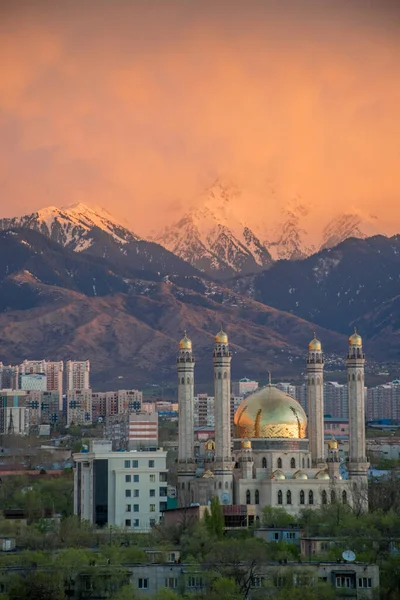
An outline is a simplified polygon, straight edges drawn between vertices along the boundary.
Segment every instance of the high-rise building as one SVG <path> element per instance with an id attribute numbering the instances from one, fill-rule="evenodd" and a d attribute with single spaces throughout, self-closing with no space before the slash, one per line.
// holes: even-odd
<path id="1" fill-rule="evenodd" d="M 74 463 L 74 513 L 82 519 L 98 526 L 113 525 L 144 532 L 149 531 L 151 527 L 159 523 L 163 512 L 167 509 L 167 483 L 166 450 L 149 451 L 113 452 L 111 441 L 97 440 L 90 443 L 89 452 L 82 452 L 73 455 Z"/>
<path id="2" fill-rule="evenodd" d="M 5 365 L 0 361 L 0 389 L 10 389 L 14 390 L 18 389 L 18 384 L 19 366 Z"/>
<path id="3" fill-rule="evenodd" d="M 26 402 L 26 392 L 21 390 L 0 390 L 0 435 L 26 435 L 29 430 L 29 415 Z"/>
<path id="4" fill-rule="evenodd" d="M 123 414 L 127 414 L 141 411 L 142 407 L 143 395 L 141 391 L 137 390 L 116 390 L 118 391 L 98 392 L 94 392 L 92 395 L 92 408 L 93 412 L 92 417 L 94 422 L 112 415 Z"/>
<path id="5" fill-rule="evenodd" d="M 232 395 L 239 397 L 243 397 L 250 393 L 251 393 L 257 390 L 259 386 L 258 382 L 247 378 L 243 378 L 238 381 L 232 382 Z"/>
<path id="6" fill-rule="evenodd" d="M 90 388 L 90 361 L 74 361 L 70 360 L 66 362 L 66 391 L 79 390 L 84 390 Z"/>
<path id="7" fill-rule="evenodd" d="M 92 424 L 92 390 L 89 389 L 68 390 L 66 399 L 67 403 L 67 426 L 72 424 L 77 425 L 88 425 Z"/>
<path id="8" fill-rule="evenodd" d="M 106 418 L 106 438 L 112 441 L 114 450 L 131 450 L 138 449 L 142 450 L 157 449 L 158 443 L 158 412 L 151 413 L 130 413 L 132 414 L 123 413 L 110 416 Z"/>
<path id="9" fill-rule="evenodd" d="M 46 391 L 58 393 L 59 410 L 62 410 L 63 380 L 63 374 L 64 366 L 62 361 L 55 362 L 42 360 L 24 360 L 24 362 L 19 366 L 20 378 L 24 375 L 35 374 L 44 374 L 46 377 Z"/>
<path id="10" fill-rule="evenodd" d="M 368 388 L 367 393 L 366 411 L 368 420 L 389 419 L 396 422 L 400 421 L 400 380 L 395 380 L 372 388 Z"/>

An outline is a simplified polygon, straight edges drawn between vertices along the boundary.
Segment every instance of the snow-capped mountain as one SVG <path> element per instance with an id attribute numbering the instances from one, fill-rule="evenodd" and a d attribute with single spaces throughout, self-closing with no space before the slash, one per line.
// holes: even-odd
<path id="1" fill-rule="evenodd" d="M 197 207 L 189 209 L 187 213 L 175 223 L 165 229 L 155 237 L 155 241 L 199 269 L 211 275 L 218 276 L 231 276 L 237 273 L 246 273 L 253 272 L 271 264 L 271 257 L 268 251 L 254 232 L 248 225 L 237 218 L 234 212 L 234 204 L 241 195 L 240 190 L 231 184 L 225 184 L 218 180 L 206 191 Z"/>
<path id="2" fill-rule="evenodd" d="M 353 213 L 339 215 L 331 220 L 325 227 L 322 232 L 322 239 L 320 249 L 330 248 L 337 245 L 348 238 L 353 237 L 363 239 L 370 237 L 379 233 L 378 226 L 378 217 L 370 215 L 364 218 L 361 214 Z"/>
<path id="3" fill-rule="evenodd" d="M 280 218 L 277 224 L 266 231 L 263 236 L 263 242 L 274 260 L 284 259 L 289 260 L 300 260 L 314 253 L 316 249 L 308 240 L 307 221 L 310 211 L 308 207 L 302 202 L 300 198 L 295 198 L 282 209 Z"/>
<path id="4" fill-rule="evenodd" d="M 74 204 L 68 207 L 58 208 L 53 206 L 47 207 L 26 216 L 0 219 L 0 230 L 24 227 L 37 231 L 72 251 L 96 256 L 100 259 L 106 259 L 116 266 L 125 268 L 134 276 L 146 277 L 155 275 L 160 278 L 167 275 L 181 275 L 186 276 L 199 275 L 197 270 L 158 244 L 141 239 L 129 229 L 108 213 L 105 209 L 79 204 Z"/>
<path id="5" fill-rule="evenodd" d="M 97 207 L 90 207 L 81 203 L 59 208 L 50 206 L 28 215 L 0 220 L 0 229 L 7 229 L 11 227 L 25 227 L 39 231 L 54 241 L 75 251 L 82 251 L 93 245 L 93 230 L 97 228 L 110 235 L 117 243 L 122 244 L 138 240 L 138 236 L 120 223 L 104 209 Z"/>

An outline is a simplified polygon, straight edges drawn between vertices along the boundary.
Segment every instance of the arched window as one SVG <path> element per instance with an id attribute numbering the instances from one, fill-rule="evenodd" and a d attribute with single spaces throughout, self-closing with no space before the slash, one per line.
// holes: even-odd
<path id="1" fill-rule="evenodd" d="M 295 458 L 291 458 L 291 467 L 292 469 L 296 468 L 296 463 Z"/>
<path id="2" fill-rule="evenodd" d="M 327 494 L 325 490 L 323 490 L 321 494 L 322 504 L 325 505 L 327 504 Z"/>
<path id="3" fill-rule="evenodd" d="M 307 458 L 307 467 L 310 468 L 310 458 Z"/>
<path id="4" fill-rule="evenodd" d="M 190 384 L 190 377 L 187 377 L 187 384 Z"/>
<path id="5" fill-rule="evenodd" d="M 331 503 L 335 503 L 336 501 L 336 494 L 334 490 L 332 490 L 331 493 Z"/>
<path id="6" fill-rule="evenodd" d="M 255 493 L 255 504 L 259 504 L 259 490 L 256 490 Z"/>
<path id="7" fill-rule="evenodd" d="M 311 381 L 311 385 L 314 385 L 314 378 L 312 378 Z"/>
<path id="8" fill-rule="evenodd" d="M 251 495 L 250 490 L 247 490 L 246 493 L 246 504 L 251 504 Z"/>
<path id="9" fill-rule="evenodd" d="M 305 460 L 303 456 L 302 461 L 302 468 L 305 468 Z"/>
<path id="10" fill-rule="evenodd" d="M 218 372 L 218 379 L 221 379 L 221 372 Z"/>
<path id="11" fill-rule="evenodd" d="M 277 460 L 277 468 L 280 469 L 282 468 L 282 460 L 283 459 L 279 458 Z"/>
<path id="12" fill-rule="evenodd" d="M 286 494 L 286 502 L 288 505 L 292 504 L 292 499 L 291 492 L 289 489 Z"/>
<path id="13" fill-rule="evenodd" d="M 188 482 L 188 484 L 187 489 L 190 490 L 190 482 Z"/>
<path id="14" fill-rule="evenodd" d="M 182 486 L 181 484 L 182 490 L 185 490 L 185 482 L 182 482 Z"/>
<path id="15" fill-rule="evenodd" d="M 229 489 L 229 483 L 227 480 L 225 483 L 225 489 Z"/>
<path id="16" fill-rule="evenodd" d="M 181 379 L 181 384 L 184 384 L 185 381 L 183 376 Z"/>
<path id="17" fill-rule="evenodd" d="M 309 505 L 313 505 L 314 503 L 314 497 L 313 492 L 314 491 L 310 490 L 308 495 Z"/>
<path id="18" fill-rule="evenodd" d="M 361 381 L 361 375 L 362 374 L 358 373 L 357 378 L 358 381 Z"/>
<path id="19" fill-rule="evenodd" d="M 277 495 L 278 505 L 282 505 L 283 503 L 283 497 L 282 492 L 283 491 L 279 490 Z"/>
<path id="20" fill-rule="evenodd" d="M 220 481 L 218 485 L 219 489 L 222 489 L 222 482 Z"/>
<path id="21" fill-rule="evenodd" d="M 301 490 L 300 493 L 300 505 L 304 505 L 305 503 L 305 495 L 303 490 Z"/>
<path id="22" fill-rule="evenodd" d="M 224 373 L 224 379 L 227 379 L 228 376 L 226 370 Z"/>
<path id="23" fill-rule="evenodd" d="M 347 504 L 347 494 L 346 490 L 343 490 L 342 493 L 342 500 L 343 504 Z"/>
<path id="24" fill-rule="evenodd" d="M 193 504 L 194 500 L 194 492 L 192 489 L 191 494 L 191 501 Z"/>
<path id="25" fill-rule="evenodd" d="M 352 376 L 352 380 L 355 381 L 355 375 L 353 372 Z"/>
<path id="26" fill-rule="evenodd" d="M 267 468 L 267 461 L 266 457 L 263 457 L 262 460 L 262 468 Z"/>

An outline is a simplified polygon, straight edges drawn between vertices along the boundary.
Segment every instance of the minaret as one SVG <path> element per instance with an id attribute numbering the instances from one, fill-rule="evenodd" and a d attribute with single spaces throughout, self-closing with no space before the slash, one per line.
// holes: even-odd
<path id="1" fill-rule="evenodd" d="M 179 477 L 187 477 L 192 475 L 194 467 L 194 372 L 195 360 L 192 353 L 192 343 L 185 333 L 179 344 L 179 351 L 177 359 L 178 381 L 178 408 L 179 412 L 178 433 L 178 465 Z"/>
<path id="2" fill-rule="evenodd" d="M 366 456 L 365 425 L 365 394 L 364 371 L 365 357 L 362 347 L 362 338 L 354 330 L 354 334 L 349 337 L 349 348 L 347 358 L 348 390 L 349 424 L 349 462 L 348 467 L 350 477 L 366 477 L 369 466 Z"/>
<path id="3" fill-rule="evenodd" d="M 328 441 L 328 456 L 327 461 L 328 469 L 328 473 L 332 482 L 334 482 L 341 479 L 340 472 L 340 460 L 339 455 L 338 444 L 337 439 L 333 438 Z"/>
<path id="4" fill-rule="evenodd" d="M 216 447 L 215 456 L 215 465 L 214 472 L 218 489 L 221 489 L 219 496 L 223 495 L 222 502 L 228 504 L 232 504 L 232 492 L 231 488 L 232 480 L 232 471 L 233 465 L 232 461 L 231 440 L 231 417 L 230 413 L 231 393 L 231 353 L 229 350 L 228 337 L 226 333 L 221 329 L 215 338 L 215 343 L 213 355 L 214 371 L 214 384 L 215 388 L 214 399 L 215 431 L 215 443 Z M 229 495 L 229 502 L 227 499 Z"/>
<path id="5" fill-rule="evenodd" d="M 309 344 L 309 348 L 306 368 L 307 374 L 308 410 L 308 428 L 309 448 L 311 455 L 312 463 L 314 467 L 322 468 L 324 464 L 324 401 L 323 374 L 324 362 L 321 343 L 316 337 L 314 332 L 314 337 Z"/>

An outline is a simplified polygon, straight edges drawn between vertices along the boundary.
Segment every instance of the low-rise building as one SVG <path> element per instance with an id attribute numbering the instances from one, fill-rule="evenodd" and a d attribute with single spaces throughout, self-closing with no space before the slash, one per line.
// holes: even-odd
<path id="1" fill-rule="evenodd" d="M 153 451 L 138 451 L 116 452 L 112 451 L 112 442 L 107 440 L 93 440 L 90 444 L 89 451 L 74 454 L 74 513 L 81 518 L 99 526 L 114 525 L 140 531 L 148 531 L 160 521 L 162 513 L 167 509 L 167 483 L 166 452 L 161 449 Z"/>
<path id="2" fill-rule="evenodd" d="M 262 527 L 255 530 L 254 536 L 262 539 L 267 542 L 281 542 L 292 543 L 300 546 L 300 539 L 302 532 L 299 526 L 292 525 L 294 526 L 278 527 L 273 526 L 269 527 Z"/>

